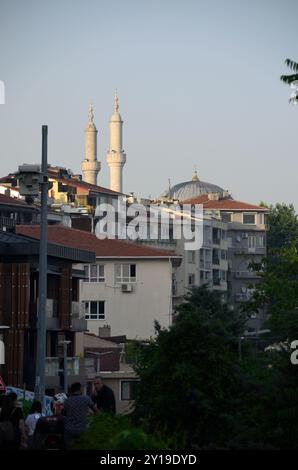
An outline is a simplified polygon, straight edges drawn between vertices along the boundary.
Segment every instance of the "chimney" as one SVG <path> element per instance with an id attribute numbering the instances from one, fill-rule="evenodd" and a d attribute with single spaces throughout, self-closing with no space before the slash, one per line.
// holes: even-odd
<path id="1" fill-rule="evenodd" d="M 102 338 L 107 338 L 111 336 L 111 326 L 109 325 L 104 325 L 103 327 L 99 327 L 98 332 L 99 337 Z"/>

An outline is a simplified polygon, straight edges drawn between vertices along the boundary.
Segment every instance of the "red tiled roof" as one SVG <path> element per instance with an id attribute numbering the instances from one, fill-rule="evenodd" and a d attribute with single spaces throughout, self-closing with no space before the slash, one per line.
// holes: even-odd
<path id="1" fill-rule="evenodd" d="M 210 200 L 207 195 L 202 195 L 195 198 L 184 201 L 185 204 L 203 204 L 204 209 L 209 209 L 229 211 L 253 211 L 268 212 L 268 208 L 265 208 L 260 206 L 247 203 L 235 200 L 231 198 L 222 199 L 216 200 Z"/>
<path id="2" fill-rule="evenodd" d="M 120 193 L 107 188 L 96 185 L 90 184 L 84 181 L 78 181 L 73 178 L 68 179 L 62 178 L 55 174 L 56 173 L 51 172 L 51 168 L 48 168 L 48 173 L 49 179 L 55 180 L 60 182 L 69 186 L 75 187 L 87 190 L 92 192 L 109 194 L 114 195 L 124 195 L 124 193 Z M 15 174 L 10 174 L 0 178 L 0 183 L 9 183 L 14 177 L 15 179 Z"/>
<path id="3" fill-rule="evenodd" d="M 171 257 L 175 258 L 178 256 L 173 252 L 152 248 L 146 246 L 120 240 L 112 239 L 108 239 L 100 240 L 94 235 L 85 231 L 68 228 L 61 225 L 48 225 L 48 240 L 49 242 L 66 246 L 95 252 L 97 257 L 116 258 L 120 257 L 135 258 L 167 258 Z M 17 233 L 30 237 L 38 239 L 40 235 L 40 225 L 18 225 L 16 228 Z"/>
<path id="4" fill-rule="evenodd" d="M 0 194 L 0 204 L 15 205 L 20 205 L 28 207 L 35 208 L 33 205 L 30 205 L 28 204 L 23 200 L 5 195 L 4 194 Z"/>
<path id="5" fill-rule="evenodd" d="M 121 195 L 124 193 L 120 193 L 112 190 L 108 188 L 106 188 L 96 185 L 90 184 L 86 182 L 82 181 L 78 181 L 74 179 L 68 179 L 60 178 L 55 175 L 51 175 L 49 171 L 49 178 L 57 181 L 69 186 L 84 189 L 87 191 L 95 192 L 96 193 L 105 193 L 117 196 L 117 195 Z"/>

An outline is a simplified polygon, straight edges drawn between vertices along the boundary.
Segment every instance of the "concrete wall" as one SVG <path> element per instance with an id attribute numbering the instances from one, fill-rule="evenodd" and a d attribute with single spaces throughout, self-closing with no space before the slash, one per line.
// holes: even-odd
<path id="1" fill-rule="evenodd" d="M 172 305 L 171 298 L 172 276 L 172 265 L 168 259 L 146 259 L 102 260 L 98 259 L 97 262 L 105 265 L 105 282 L 100 283 L 92 282 L 80 282 L 80 301 L 87 301 L 98 300 L 105 301 L 105 320 L 88 320 L 88 329 L 91 333 L 98 334 L 98 328 L 107 325 L 111 325 L 111 335 L 126 335 L 128 339 L 145 339 L 154 335 L 154 321 L 157 320 L 163 327 L 167 327 L 171 324 Z M 121 292 L 121 285 L 115 283 L 115 264 L 120 263 L 132 263 L 136 264 L 136 283 L 133 284 L 133 292 L 125 293 Z"/>

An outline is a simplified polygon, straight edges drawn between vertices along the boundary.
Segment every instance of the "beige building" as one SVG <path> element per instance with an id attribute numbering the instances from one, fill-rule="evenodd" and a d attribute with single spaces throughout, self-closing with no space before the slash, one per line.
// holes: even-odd
<path id="1" fill-rule="evenodd" d="M 174 253 L 138 245 L 134 243 L 112 239 L 101 240 L 91 233 L 58 225 L 48 226 L 48 240 L 61 245 L 88 250 L 96 253 L 96 263 L 85 266 L 86 275 L 85 282 L 80 283 L 79 299 L 84 305 L 85 311 L 78 314 L 84 315 L 87 322 L 88 330 L 97 335 L 100 328 L 106 325 L 110 326 L 112 335 L 125 335 L 129 339 L 147 339 L 154 335 L 154 322 L 158 321 L 162 327 L 168 327 L 172 321 L 172 274 L 175 266 L 181 259 Z M 37 226 L 28 226 L 27 235 L 36 236 Z M 79 264 L 77 268 L 83 268 Z"/>
<path id="2" fill-rule="evenodd" d="M 104 383 L 112 389 L 114 393 L 117 414 L 123 414 L 131 412 L 134 402 L 136 387 L 139 381 L 138 377 L 131 365 L 124 362 L 125 356 L 125 344 L 126 340 L 125 336 L 115 337 L 110 337 L 110 328 L 102 328 L 101 334 L 107 334 L 108 336 L 101 337 L 88 333 L 78 333 L 76 336 L 76 354 L 85 358 L 85 373 L 87 386 L 86 391 L 89 395 L 94 391 L 93 384 L 95 377 L 99 376 L 103 379 Z"/>

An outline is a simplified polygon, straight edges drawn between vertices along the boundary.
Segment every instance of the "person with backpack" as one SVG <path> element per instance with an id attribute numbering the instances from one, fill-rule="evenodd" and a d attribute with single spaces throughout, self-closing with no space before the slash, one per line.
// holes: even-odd
<path id="1" fill-rule="evenodd" d="M 37 422 L 42 416 L 42 405 L 40 401 L 34 401 L 32 404 L 30 412 L 25 421 L 25 424 L 28 437 L 28 447 L 32 449 L 33 437 Z"/>
<path id="2" fill-rule="evenodd" d="M 18 405 L 17 400 L 17 396 L 13 391 L 6 396 L 2 398 L 2 406 L 0 416 L 0 448 L 5 449 L 16 450 L 20 448 L 20 447 L 25 448 L 27 447 L 27 442 L 25 429 L 24 418 L 22 410 Z"/>

